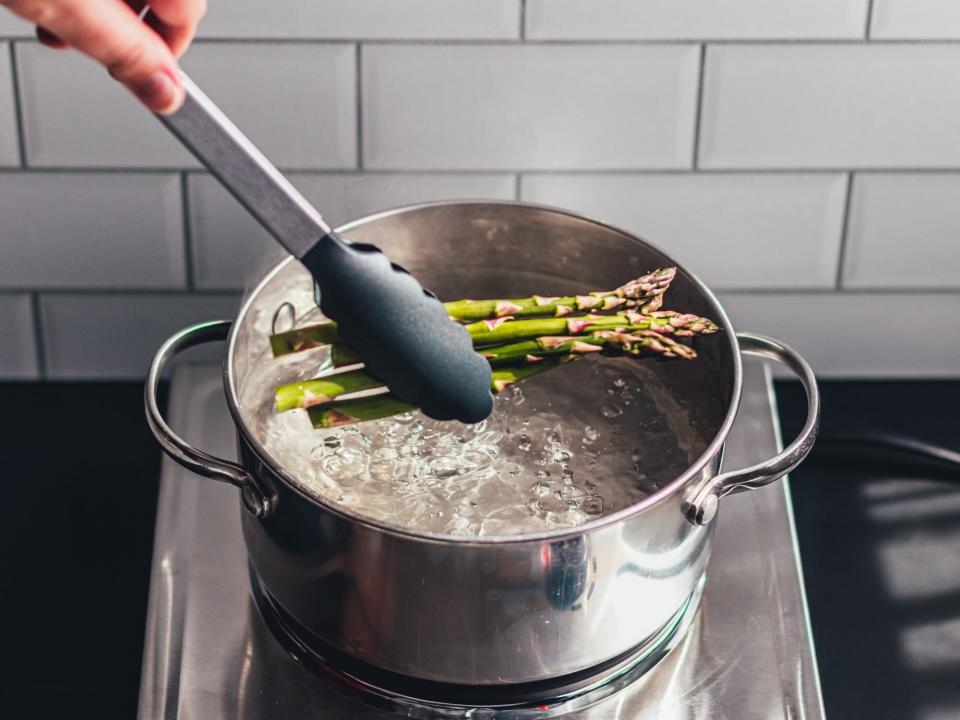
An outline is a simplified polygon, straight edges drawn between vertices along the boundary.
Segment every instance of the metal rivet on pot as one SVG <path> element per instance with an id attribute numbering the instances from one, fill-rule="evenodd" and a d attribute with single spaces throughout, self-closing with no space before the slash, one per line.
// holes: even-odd
<path id="1" fill-rule="evenodd" d="M 703 525 L 710 523 L 716 514 L 719 502 L 718 498 L 715 494 L 711 493 L 705 497 L 700 505 L 697 509 L 695 520 L 696 524 Z"/>

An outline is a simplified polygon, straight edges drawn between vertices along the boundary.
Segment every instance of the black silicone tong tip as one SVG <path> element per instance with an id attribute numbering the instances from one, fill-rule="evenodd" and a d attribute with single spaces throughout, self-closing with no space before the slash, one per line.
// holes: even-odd
<path id="1" fill-rule="evenodd" d="M 464 327 L 451 321 L 440 301 L 403 268 L 394 264 L 374 245 L 352 244 L 331 231 L 300 259 L 314 277 L 318 305 L 326 316 L 337 322 L 340 338 L 363 358 L 367 371 L 387 384 L 394 395 L 419 407 L 425 414 L 436 419 L 476 423 L 487 417 L 493 409 L 490 365 L 474 351 L 471 338 Z"/>

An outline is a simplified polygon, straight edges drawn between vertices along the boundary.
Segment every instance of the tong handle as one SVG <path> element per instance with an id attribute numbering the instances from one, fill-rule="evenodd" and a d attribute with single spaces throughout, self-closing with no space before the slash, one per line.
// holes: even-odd
<path id="1" fill-rule="evenodd" d="M 181 73 L 186 95 L 183 106 L 173 114 L 156 116 L 220 181 L 275 239 L 299 259 L 331 230 L 319 213 L 189 77 Z"/>

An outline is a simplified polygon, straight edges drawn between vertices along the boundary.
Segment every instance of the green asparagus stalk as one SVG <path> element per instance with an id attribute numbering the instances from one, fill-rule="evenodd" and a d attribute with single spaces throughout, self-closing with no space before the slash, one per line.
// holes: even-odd
<path id="1" fill-rule="evenodd" d="M 694 349 L 671 338 L 651 330 L 625 328 L 621 330 L 601 330 L 586 336 L 545 336 L 531 340 L 483 349 L 478 351 L 494 368 L 506 365 L 540 363 L 545 357 L 557 355 L 581 355 L 604 351 L 635 356 L 646 354 L 655 354 L 667 358 L 693 359 L 697 356 Z"/>
<path id="2" fill-rule="evenodd" d="M 551 316 L 559 317 L 569 315 L 576 311 L 635 310 L 648 314 L 660 310 L 664 293 L 676 275 L 676 267 L 659 269 L 628 282 L 612 291 L 593 292 L 585 295 L 549 297 L 534 295 L 527 298 L 480 300 L 462 300 L 445 303 L 444 307 L 452 319 L 464 323 L 487 319 L 492 320 L 503 318 Z M 337 342 L 338 338 L 336 323 L 326 322 L 270 336 L 274 356 L 283 355 Z"/>
<path id="3" fill-rule="evenodd" d="M 391 394 L 387 393 L 355 399 L 333 400 L 319 404 L 314 404 L 307 407 L 308 416 L 315 428 L 327 428 L 384 418 L 401 413 L 416 410 L 415 406 L 397 398 Z M 539 364 L 494 370 L 490 389 L 495 393 L 501 392 L 515 383 L 555 367 L 564 360 L 552 359 Z"/>
<path id="4" fill-rule="evenodd" d="M 478 351 L 494 367 L 493 386 L 504 380 L 516 381 L 513 373 L 521 372 L 522 368 L 535 366 L 539 368 L 556 367 L 556 359 L 569 359 L 600 351 L 637 356 L 644 354 L 659 355 L 666 358 L 692 359 L 697 356 L 694 349 L 662 334 L 641 328 L 632 330 L 627 328 L 622 331 L 601 330 L 586 336 L 546 336 L 527 341 L 488 348 Z M 383 387 L 381 382 L 363 370 L 354 370 L 281 386 L 275 392 L 276 410 L 283 411 L 328 403 L 342 395 Z M 522 366 L 511 369 L 500 369 L 506 366 Z"/>
<path id="5" fill-rule="evenodd" d="M 465 325 L 475 347 L 481 347 L 538 338 L 549 335 L 582 335 L 601 330 L 613 330 L 624 326 L 633 330 L 648 330 L 684 337 L 717 332 L 718 326 L 708 319 L 693 314 L 670 311 L 655 311 L 646 315 L 632 310 L 609 315 L 591 315 L 555 318 L 532 318 L 516 320 L 505 318 L 488 319 Z M 272 336 L 271 341 L 275 356 L 329 344 L 333 344 L 333 363 L 337 367 L 361 362 L 359 356 L 340 342 L 334 322 L 306 327 Z"/>
<path id="6" fill-rule="evenodd" d="M 304 408 L 330 401 L 338 396 L 382 387 L 383 383 L 366 372 L 358 371 L 335 374 L 280 386 L 275 390 L 275 403 L 277 411 L 281 412 L 299 407 Z"/>
<path id="7" fill-rule="evenodd" d="M 598 331 L 629 327 L 634 330 L 651 330 L 665 334 L 675 334 L 682 337 L 715 332 L 718 328 L 712 321 L 692 314 L 683 314 L 671 311 L 657 311 L 648 315 L 627 311 L 609 315 L 592 315 L 563 318 L 543 318 L 516 320 L 495 319 L 481 321 L 465 326 L 471 336 L 475 347 L 481 347 L 536 338 L 551 335 L 583 335 Z"/>
<path id="8" fill-rule="evenodd" d="M 585 295 L 549 297 L 534 295 L 528 298 L 480 300 L 463 300 L 445 303 L 445 308 L 451 317 L 463 322 L 505 317 L 558 316 L 570 315 L 575 311 L 593 311 L 638 308 L 641 312 L 648 313 L 659 309 L 662 304 L 662 296 L 676 275 L 676 267 L 659 269 L 635 279 L 609 292 L 595 292 Z"/>

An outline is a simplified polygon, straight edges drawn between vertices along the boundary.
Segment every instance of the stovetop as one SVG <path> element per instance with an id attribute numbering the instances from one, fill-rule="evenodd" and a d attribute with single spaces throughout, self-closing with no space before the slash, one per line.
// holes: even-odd
<path id="1" fill-rule="evenodd" d="M 140 719 L 192 720 L 297 718 L 327 720 L 391 718 L 313 677 L 278 645 L 260 618 L 250 594 L 236 489 L 191 474 L 165 459 L 161 480 L 139 705 Z M 724 499 L 702 606 L 685 640 L 654 669 L 617 695 L 565 717 L 595 720 L 662 718 L 823 718 L 823 710 L 786 480 L 767 487 Z M 196 445 L 221 456 L 234 457 L 233 424 L 223 401 L 220 369 L 213 366 L 181 366 L 173 379 L 169 412 L 172 426 Z M 780 444 L 770 377 L 761 364 L 746 364 L 741 412 L 726 445 L 724 465 L 735 468 L 768 457 Z"/>

